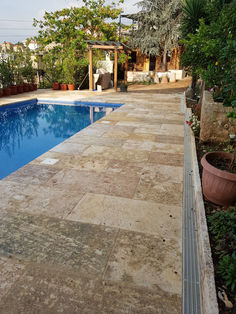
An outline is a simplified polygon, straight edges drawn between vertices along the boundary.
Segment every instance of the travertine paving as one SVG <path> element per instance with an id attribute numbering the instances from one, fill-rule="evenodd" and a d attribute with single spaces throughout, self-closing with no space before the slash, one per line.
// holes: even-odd
<path id="1" fill-rule="evenodd" d="M 109 93 L 98 94 L 74 92 L 69 98 L 104 102 L 123 103 L 124 105 L 103 118 L 37 158 L 27 165 L 0 181 L 0 313 L 23 313 L 152 313 L 170 314 L 181 313 L 182 291 L 182 203 L 183 181 L 184 118 L 180 111 L 180 94 L 160 94 L 149 92 Z M 47 157 L 56 161 L 50 165 L 44 164 Z M 56 93 L 42 94 L 42 98 L 49 98 Z"/>

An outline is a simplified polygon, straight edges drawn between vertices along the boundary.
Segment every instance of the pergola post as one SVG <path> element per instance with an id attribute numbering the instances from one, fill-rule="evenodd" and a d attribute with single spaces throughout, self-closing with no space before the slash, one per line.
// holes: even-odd
<path id="1" fill-rule="evenodd" d="M 92 91 L 93 91 L 94 88 L 93 83 L 93 56 L 92 47 L 89 47 L 89 90 Z"/>
<path id="2" fill-rule="evenodd" d="M 118 69 L 118 52 L 117 48 L 115 48 L 115 52 L 114 65 L 114 88 L 117 92 L 117 85 Z"/>
<path id="3" fill-rule="evenodd" d="M 125 67 L 125 72 L 124 83 L 127 84 L 127 80 L 128 70 L 128 56 L 126 53 Z"/>

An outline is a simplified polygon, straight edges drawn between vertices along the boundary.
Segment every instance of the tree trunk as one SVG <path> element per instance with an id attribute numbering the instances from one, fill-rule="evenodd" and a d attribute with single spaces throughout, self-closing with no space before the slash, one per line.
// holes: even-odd
<path id="1" fill-rule="evenodd" d="M 195 71 L 195 69 L 193 69 L 192 72 L 192 80 L 191 87 L 193 91 L 193 95 L 195 96 L 196 92 L 197 76 L 197 75 Z"/>
<path id="2" fill-rule="evenodd" d="M 167 53 L 165 52 L 163 52 L 162 68 L 162 71 L 166 72 L 167 70 Z"/>

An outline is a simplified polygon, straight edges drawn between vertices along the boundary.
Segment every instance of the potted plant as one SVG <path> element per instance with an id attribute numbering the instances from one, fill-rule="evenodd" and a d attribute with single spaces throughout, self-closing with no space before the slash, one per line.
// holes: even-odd
<path id="1" fill-rule="evenodd" d="M 2 59 L 0 63 L 0 81 L 3 88 L 3 95 L 6 96 L 10 96 L 11 94 L 11 90 L 10 86 L 12 85 L 13 81 L 13 75 L 12 70 L 10 66 L 9 60 L 7 59 Z"/>
<path id="2" fill-rule="evenodd" d="M 70 49 L 67 53 L 67 54 L 64 60 L 63 61 L 63 73 L 64 83 L 66 83 L 68 87 L 69 90 L 73 90 L 75 89 L 76 79 L 77 66 L 76 55 L 75 51 L 72 49 Z"/>
<path id="3" fill-rule="evenodd" d="M 120 84 L 120 92 L 127 92 L 128 86 L 128 85 L 123 82 Z"/>

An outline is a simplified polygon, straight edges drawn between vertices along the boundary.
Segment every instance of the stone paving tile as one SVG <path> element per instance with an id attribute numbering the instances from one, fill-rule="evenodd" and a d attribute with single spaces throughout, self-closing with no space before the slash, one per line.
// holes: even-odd
<path id="1" fill-rule="evenodd" d="M 149 162 L 152 162 L 158 164 L 168 165 L 175 166 L 179 166 L 183 167 L 183 165 L 184 159 L 183 154 L 172 153 L 154 152 L 152 152 L 150 155 Z"/>
<path id="2" fill-rule="evenodd" d="M 89 144 L 86 145 L 81 143 L 77 143 L 66 141 L 68 142 L 64 142 L 52 148 L 51 151 L 60 152 L 68 154 L 79 154 L 83 152 L 83 151 L 89 147 Z"/>
<path id="3" fill-rule="evenodd" d="M 173 144 L 159 143 L 147 141 L 141 141 L 131 140 L 127 140 L 122 147 L 122 148 L 127 149 L 131 149 L 149 151 L 158 152 L 162 152 L 174 154 L 183 154 L 184 152 L 184 147 L 183 145 Z"/>
<path id="4" fill-rule="evenodd" d="M 94 155 L 98 157 L 107 159 L 124 160 L 128 160 L 134 162 L 143 162 L 148 161 L 150 153 L 149 151 L 141 151 L 129 149 L 117 148 L 111 148 L 100 146 L 91 145 L 88 149 L 84 151 L 82 155 L 85 156 L 94 156 Z"/>
<path id="5" fill-rule="evenodd" d="M 182 183 L 183 181 L 183 171 L 182 167 L 171 166 L 167 165 L 160 165 L 152 163 L 146 163 L 142 170 L 142 173 L 140 178 L 140 182 L 144 184 L 150 184 L 155 187 L 155 183 L 158 184 L 167 182 Z"/>
<path id="6" fill-rule="evenodd" d="M 157 136 L 153 134 L 147 133 L 137 133 L 135 132 L 129 136 L 128 140 L 139 141 L 144 142 L 148 141 L 149 142 L 156 142 L 157 140 Z"/>
<path id="7" fill-rule="evenodd" d="M 177 144 L 184 145 L 184 137 L 179 136 L 175 136 L 163 135 L 158 134 L 157 136 L 156 134 L 157 140 L 157 142 L 162 143 Z"/>
<path id="8" fill-rule="evenodd" d="M 27 164 L 27 165 L 21 168 L 17 171 L 4 178 L 2 181 L 12 181 L 25 184 L 43 184 L 45 183 L 60 170 L 61 169 L 59 169 L 55 167 L 46 166 L 31 164 Z"/>
<path id="9" fill-rule="evenodd" d="M 42 155 L 30 163 L 33 164 L 40 164 L 46 159 L 56 159 L 58 160 L 56 164 L 50 166 L 53 167 L 57 167 L 61 169 L 71 169 L 86 170 L 90 170 L 98 172 L 101 172 L 106 170 L 111 160 L 107 160 L 103 158 L 98 158 L 95 156 L 89 156 L 91 157 L 77 155 L 60 153 L 52 151 L 48 151 L 48 152 Z"/>
<path id="10" fill-rule="evenodd" d="M 104 139 L 110 138 L 115 139 L 123 139 L 121 140 L 127 139 L 130 135 L 130 133 L 123 131 L 116 131 L 110 130 L 112 131 L 108 131 L 103 135 Z"/>
<path id="11" fill-rule="evenodd" d="M 151 289 L 138 287 L 135 285 L 128 284 L 116 283 L 110 281 L 106 281 L 104 289 L 103 314 L 111 313 L 114 314 L 157 314 L 179 314 L 181 311 L 181 305 L 182 301 L 180 295 L 168 293 L 158 288 L 154 289 L 156 290 Z"/>
<path id="12" fill-rule="evenodd" d="M 3 296 L 7 294 L 9 290 L 15 282 L 23 273 L 25 266 L 20 262 L 9 258 L 3 257 L 0 256 L 0 271 L 1 269 L 0 276 L 0 303 Z M 4 312 L 7 313 L 9 312 Z"/>
<path id="13" fill-rule="evenodd" d="M 114 138 L 97 137 L 85 136 L 74 136 L 70 138 L 67 141 L 68 144 L 73 146 L 74 145 L 85 145 L 83 146 L 90 145 L 104 146 L 113 147 L 120 147 L 123 145 L 124 141 L 120 139 Z"/>
<path id="14" fill-rule="evenodd" d="M 182 206 L 182 199 L 183 185 L 182 183 L 168 182 L 157 182 L 154 180 L 148 183 L 141 179 L 137 187 L 134 197 L 134 199 L 138 199 L 156 202 L 161 204 Z"/>
<path id="15" fill-rule="evenodd" d="M 66 217 L 66 219 L 101 225 L 124 229 L 136 231 L 153 234 L 157 234 L 162 238 L 181 238 L 181 207 L 159 204 L 152 202 L 133 200 L 125 198 L 89 193 L 79 202 L 70 215 Z"/>
<path id="16" fill-rule="evenodd" d="M 14 213 L 10 212 L 0 220 L 0 255 L 18 258 L 24 261 L 42 263 L 52 265 L 66 266 L 68 270 L 73 269 L 77 271 L 81 271 L 96 276 L 103 273 L 110 253 L 113 246 L 117 231 L 111 228 L 89 224 L 84 224 L 77 222 L 67 221 L 53 218 L 41 217 L 19 213 Z"/>
<path id="17" fill-rule="evenodd" d="M 0 187 L 1 191 L 0 198 L 0 210 L 22 212 L 38 215 L 43 215 L 51 217 L 63 218 L 64 216 L 68 215 L 77 204 L 79 200 L 83 197 L 83 194 L 79 194 L 78 191 L 69 190 L 64 187 L 63 189 L 59 189 L 53 188 L 49 186 L 33 185 L 23 185 L 23 187 L 21 183 L 16 183 L 9 181 L 0 182 Z"/>
<path id="18" fill-rule="evenodd" d="M 157 235 L 149 235 L 141 233 L 122 230 L 121 229 L 109 260 L 107 269 L 104 275 L 104 279 L 119 282 L 130 284 L 130 283 L 143 288 L 154 289 L 158 287 L 168 293 L 176 294 L 181 296 L 182 284 L 182 262 L 181 245 L 179 239 L 164 239 Z"/>
<path id="19" fill-rule="evenodd" d="M 158 314 L 175 314 L 180 313 L 181 303 L 181 299 L 179 295 L 168 293 L 160 289 L 151 289 L 139 287 L 134 285 L 120 282 L 102 281 L 88 276 L 84 274 L 71 272 L 67 268 L 52 267 L 34 264 L 27 266 L 25 273 L 16 283 L 5 297 L 0 301 L 0 314 L 30 314 L 34 313 L 45 314 L 67 313 L 74 314 L 81 313 L 96 314 L 100 313 L 105 314 L 109 313 L 120 314 L 127 313 Z"/>
<path id="20" fill-rule="evenodd" d="M 122 147 L 124 149 L 130 149 L 142 151 L 150 151 L 154 148 L 156 143 L 147 141 L 143 141 L 143 142 L 131 140 L 127 140 Z"/>
<path id="21" fill-rule="evenodd" d="M 143 170 L 143 168 L 146 164 L 146 162 L 135 162 L 124 160 L 116 160 L 110 159 L 107 165 L 107 172 L 112 172 L 121 174 L 127 176 L 139 176 L 142 174 Z"/>
<path id="22" fill-rule="evenodd" d="M 105 130 L 104 129 L 99 127 L 99 123 L 98 125 L 97 122 L 93 128 L 88 127 L 80 131 L 80 135 L 93 136 L 102 136 L 105 132 Z"/>
<path id="23" fill-rule="evenodd" d="M 177 144 L 163 143 L 154 143 L 156 144 L 152 147 L 152 151 L 155 152 L 161 152 L 175 154 L 183 154 L 184 152 L 184 145 Z"/>
<path id="24" fill-rule="evenodd" d="M 184 135 L 184 125 L 182 122 L 181 125 L 177 124 L 169 124 L 165 121 L 163 122 L 165 122 L 161 127 L 161 131 L 163 131 L 167 133 L 169 135 L 174 135 L 178 134 L 180 135 Z"/>
<path id="25" fill-rule="evenodd" d="M 46 185 L 62 189 L 66 186 L 68 190 L 73 190 L 78 192 L 78 194 L 89 193 L 87 192 L 102 194 L 132 198 L 135 192 L 136 187 L 139 181 L 139 177 L 137 176 L 125 175 L 117 173 L 111 172 L 102 172 L 86 171 L 82 171 L 75 169 L 70 170 L 63 170 L 53 177 Z"/>
<path id="26" fill-rule="evenodd" d="M 28 266 L 25 273 L 10 291 L 6 297 L 0 303 L 0 314 L 49 314 L 66 313 L 70 314 L 83 313 L 93 314 L 97 313 L 101 313 L 102 307 L 102 292 L 97 281 L 81 274 L 70 272 L 65 268 L 51 267 L 34 264 Z"/>

